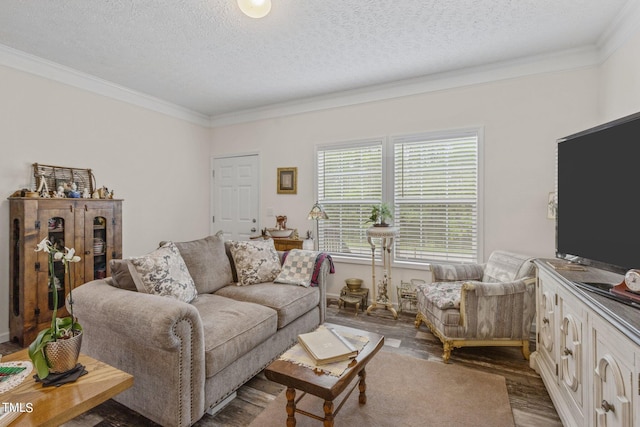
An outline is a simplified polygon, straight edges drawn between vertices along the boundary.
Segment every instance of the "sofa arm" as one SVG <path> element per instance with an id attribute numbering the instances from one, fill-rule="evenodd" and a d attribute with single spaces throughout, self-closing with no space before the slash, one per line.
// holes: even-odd
<path id="1" fill-rule="evenodd" d="M 169 298 L 121 289 L 109 285 L 103 280 L 97 280 L 86 284 L 73 290 L 74 308 L 74 314 L 79 320 L 84 329 L 89 329 L 90 334 L 93 330 L 108 329 L 116 333 L 124 339 L 131 339 L 144 342 L 151 347 L 155 347 L 165 350 L 171 350 L 179 347 L 180 341 L 175 328 L 177 323 L 185 321 L 191 324 L 193 336 L 190 340 L 202 341 L 203 333 L 199 314 L 194 306 Z"/>
<path id="2" fill-rule="evenodd" d="M 535 312 L 535 278 L 525 278 L 510 282 L 488 283 L 472 281 L 462 284 L 460 306 L 461 323 L 465 329 L 465 335 L 480 338 L 490 338 L 527 339 L 529 335 L 531 326 Z"/>
<path id="3" fill-rule="evenodd" d="M 320 302 L 319 300 L 320 318 L 320 324 L 325 323 L 326 313 L 326 300 L 327 296 L 326 292 L 327 288 L 327 277 L 330 272 L 332 272 L 332 262 L 329 257 L 325 257 L 321 265 L 317 281 L 318 283 L 319 294 Z"/>
<path id="4" fill-rule="evenodd" d="M 203 327 L 197 310 L 191 305 L 170 298 L 146 294 L 117 288 L 110 285 L 104 280 L 96 280 L 73 289 L 74 313 L 83 327 L 82 352 L 133 375 L 135 385 L 116 396 L 115 400 L 136 411 L 159 424 L 167 426 L 180 426 L 191 425 L 204 415 L 205 379 L 204 346 Z"/>

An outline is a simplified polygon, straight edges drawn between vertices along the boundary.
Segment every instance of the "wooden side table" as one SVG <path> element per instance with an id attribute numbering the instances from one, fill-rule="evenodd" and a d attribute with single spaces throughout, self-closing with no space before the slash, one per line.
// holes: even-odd
<path id="1" fill-rule="evenodd" d="M 31 412 L 26 411 L 16 418 L 11 426 L 57 426 L 75 417 L 100 404 L 132 386 L 134 381 L 133 376 L 81 353 L 78 362 L 84 365 L 88 373 L 74 382 L 58 386 L 44 387 L 33 379 L 31 375 L 15 388 L 2 395 L 2 402 L 25 406 L 29 403 L 33 409 Z M 15 353 L 3 356 L 2 361 L 30 360 L 26 348 Z"/>
<path id="2" fill-rule="evenodd" d="M 303 249 L 303 240 L 299 239 L 283 238 L 273 238 L 275 247 L 277 251 L 287 251 L 293 249 Z"/>

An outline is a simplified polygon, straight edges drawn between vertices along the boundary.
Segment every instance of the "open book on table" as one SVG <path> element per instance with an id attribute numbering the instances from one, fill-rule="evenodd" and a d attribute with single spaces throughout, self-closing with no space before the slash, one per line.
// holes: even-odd
<path id="1" fill-rule="evenodd" d="M 309 354 L 315 361 L 317 365 L 327 364 L 344 360 L 357 356 L 358 350 L 349 342 L 337 332 L 333 329 L 322 326 L 315 331 L 298 335 L 298 342 Z"/>

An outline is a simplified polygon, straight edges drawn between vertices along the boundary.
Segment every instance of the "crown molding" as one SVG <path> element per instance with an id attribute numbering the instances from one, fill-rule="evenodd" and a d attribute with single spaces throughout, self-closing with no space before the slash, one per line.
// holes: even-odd
<path id="1" fill-rule="evenodd" d="M 546 73 L 599 66 L 636 33 L 640 22 L 640 0 L 629 0 L 615 19 L 595 44 L 581 48 L 475 67 L 346 91 L 213 116 L 208 116 L 160 99 L 15 49 L 0 44 L 0 64 L 42 77 L 193 123 L 205 127 L 215 127 L 231 125 L 365 103 L 373 102 L 455 88 Z"/>
<path id="2" fill-rule="evenodd" d="M 604 62 L 627 41 L 638 32 L 638 28 L 640 28 L 640 0 L 628 0 L 624 7 L 597 41 L 597 45 L 599 49 L 600 63 Z"/>
<path id="3" fill-rule="evenodd" d="M 638 32 L 640 25 L 640 0 L 629 0 L 595 44 L 576 49 L 561 51 L 554 53 L 449 72 L 386 84 L 278 104 L 226 114 L 211 116 L 211 127 L 223 126 L 278 117 L 389 99 L 478 84 L 551 72 L 565 71 L 602 65 L 609 57 Z"/>
<path id="4" fill-rule="evenodd" d="M 108 81 L 24 52 L 4 45 L 0 44 L 0 65 L 19 70 L 61 83 L 134 105 L 203 126 L 210 127 L 211 123 L 210 117 L 171 103 Z"/>
<path id="5" fill-rule="evenodd" d="M 213 116 L 210 123 L 214 127 L 223 126 L 321 110 L 378 101 L 473 85 L 545 73 L 584 68 L 597 65 L 600 61 L 597 46 L 589 46 L 584 48 L 562 51 L 549 54 L 480 66 L 385 84 L 309 98 L 226 114 Z"/>

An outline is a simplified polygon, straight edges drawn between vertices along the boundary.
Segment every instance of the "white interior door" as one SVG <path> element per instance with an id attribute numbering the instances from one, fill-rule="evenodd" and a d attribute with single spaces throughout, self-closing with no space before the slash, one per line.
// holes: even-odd
<path id="1" fill-rule="evenodd" d="M 259 213 L 259 160 L 258 155 L 247 155 L 234 157 L 214 158 L 212 164 L 213 171 L 212 220 L 212 235 L 220 230 L 224 230 L 225 238 L 231 240 L 248 240 L 250 236 L 260 234 Z"/>

